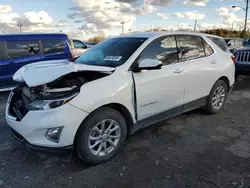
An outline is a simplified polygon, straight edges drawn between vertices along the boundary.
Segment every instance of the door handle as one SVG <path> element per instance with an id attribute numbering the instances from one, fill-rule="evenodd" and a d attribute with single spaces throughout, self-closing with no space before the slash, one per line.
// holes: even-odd
<path id="1" fill-rule="evenodd" d="M 184 71 L 182 70 L 178 68 L 174 70 L 173 73 L 180 73 Z"/>
<path id="2" fill-rule="evenodd" d="M 218 63 L 214 60 L 210 62 L 212 63 L 210 64 L 214 64 Z"/>

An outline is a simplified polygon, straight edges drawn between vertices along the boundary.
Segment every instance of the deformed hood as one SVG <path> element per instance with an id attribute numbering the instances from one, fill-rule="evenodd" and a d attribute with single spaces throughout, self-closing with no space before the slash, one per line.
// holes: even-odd
<path id="1" fill-rule="evenodd" d="M 87 71 L 109 72 L 116 70 L 115 69 L 115 68 L 100 66 L 95 66 L 89 65 L 79 64 L 65 60 L 55 60 L 51 61 L 43 61 L 36 63 L 29 64 L 21 68 L 14 74 L 13 79 L 16 81 L 20 82 L 24 82 L 30 87 L 32 87 L 44 84 L 49 83 L 64 75 L 68 74 L 72 72 Z"/>

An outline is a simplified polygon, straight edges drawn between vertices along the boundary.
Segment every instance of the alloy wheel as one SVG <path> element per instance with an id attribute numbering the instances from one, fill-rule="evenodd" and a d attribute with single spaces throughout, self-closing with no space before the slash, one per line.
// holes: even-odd
<path id="1" fill-rule="evenodd" d="M 224 102 L 226 94 L 225 92 L 225 88 L 223 86 L 219 86 L 219 88 L 218 86 L 214 92 L 212 99 L 212 104 L 215 109 L 217 109 L 221 108 Z"/>
<path id="2" fill-rule="evenodd" d="M 121 128 L 117 121 L 110 119 L 105 119 L 95 125 L 93 129 L 91 131 L 88 138 L 88 146 L 91 153 L 97 156 L 105 156 L 112 152 L 115 149 L 119 142 L 121 138 Z"/>

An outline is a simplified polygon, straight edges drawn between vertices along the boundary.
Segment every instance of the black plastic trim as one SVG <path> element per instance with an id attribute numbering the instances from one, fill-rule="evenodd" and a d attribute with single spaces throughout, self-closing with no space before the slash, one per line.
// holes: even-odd
<path id="1" fill-rule="evenodd" d="M 51 147 L 46 147 L 33 145 L 29 143 L 26 141 L 24 144 L 27 148 L 37 152 L 44 153 L 53 153 L 58 154 L 70 152 L 73 150 L 73 145 L 62 147 L 57 148 Z"/>
<path id="2" fill-rule="evenodd" d="M 132 134 L 137 131 L 148 126 L 162 121 L 189 111 L 205 106 L 207 104 L 207 100 L 208 96 L 201 98 L 192 102 L 186 104 L 172 109 L 166 111 L 152 116 L 139 121 L 136 123 L 135 123 L 131 134 Z"/>
<path id="3" fill-rule="evenodd" d="M 134 96 L 134 102 L 135 116 L 136 121 L 138 121 L 138 115 L 137 102 L 137 98 L 136 85 L 133 73 L 131 73 L 132 75 L 133 84 L 133 88 L 134 94 L 133 92 Z"/>

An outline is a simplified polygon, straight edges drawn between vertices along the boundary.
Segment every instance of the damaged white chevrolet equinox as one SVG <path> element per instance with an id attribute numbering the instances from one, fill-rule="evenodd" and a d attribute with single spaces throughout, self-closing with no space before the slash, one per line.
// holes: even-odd
<path id="1" fill-rule="evenodd" d="M 141 128 L 196 108 L 204 107 L 208 113 L 215 113 L 221 110 L 234 83 L 235 66 L 231 54 L 222 50 L 205 35 L 196 33 L 158 33 L 139 33 L 107 39 L 88 51 L 72 62 L 64 61 L 50 61 L 34 63 L 23 67 L 17 71 L 12 78 L 21 84 L 11 92 L 6 107 L 6 118 L 11 134 L 27 146 L 36 150 L 50 150 L 59 151 L 74 148 L 80 159 L 89 164 L 98 164 L 106 161 L 113 157 L 129 135 Z"/>

